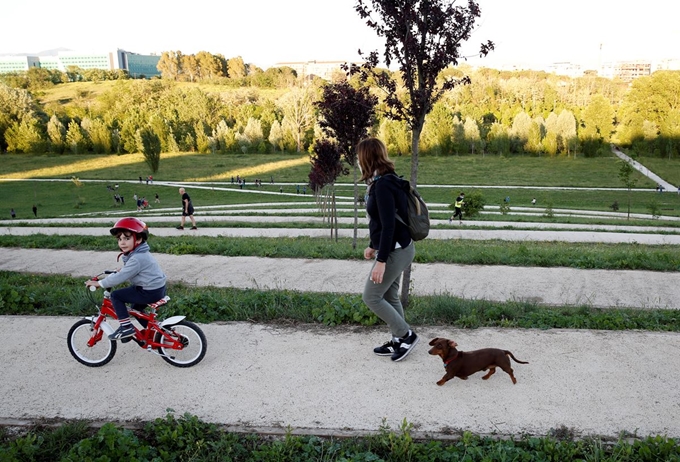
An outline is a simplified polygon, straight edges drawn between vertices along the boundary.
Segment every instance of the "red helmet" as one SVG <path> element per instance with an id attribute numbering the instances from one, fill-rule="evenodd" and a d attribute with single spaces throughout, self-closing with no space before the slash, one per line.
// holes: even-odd
<path id="1" fill-rule="evenodd" d="M 130 231 L 134 233 L 143 235 L 144 240 L 148 239 L 149 232 L 148 227 L 144 222 L 136 218 L 132 217 L 126 217 L 118 220 L 110 230 L 110 233 L 115 236 L 117 234 L 122 231 Z"/>

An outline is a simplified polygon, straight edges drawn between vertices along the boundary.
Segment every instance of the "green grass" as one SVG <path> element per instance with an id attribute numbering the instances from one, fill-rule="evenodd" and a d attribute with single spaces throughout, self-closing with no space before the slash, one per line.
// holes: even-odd
<path id="1" fill-rule="evenodd" d="M 179 215 L 180 197 L 176 186 L 167 186 L 157 183 L 119 182 L 118 193 L 125 197 L 125 205 L 117 204 L 113 199 L 113 192 L 107 190 L 107 186 L 114 186 L 114 181 L 80 181 L 80 187 L 74 181 L 0 181 L 0 193 L 6 206 L 0 215 L 9 218 L 9 208 L 14 208 L 19 219 L 33 218 L 31 208 L 34 203 L 38 206 L 38 218 L 46 218 L 88 213 L 106 213 L 126 210 L 133 214 L 136 210 L 132 195 L 146 196 L 153 208 L 174 208 Z M 505 197 L 510 197 L 510 216 L 515 220 L 522 220 L 516 213 L 518 207 L 530 208 L 543 215 L 549 203 L 555 209 L 589 210 L 610 212 L 612 203 L 618 202 L 620 212 L 626 212 L 629 192 L 619 190 L 579 190 L 525 189 L 508 187 L 496 189 L 469 188 L 465 191 L 469 193 L 476 189 L 484 195 L 488 206 L 499 206 Z M 208 211 L 200 207 L 260 203 L 281 203 L 283 208 L 287 202 L 306 202 L 314 205 L 314 198 L 312 194 L 279 194 L 280 185 L 246 186 L 244 191 L 229 183 L 225 184 L 209 183 L 204 185 L 214 189 L 206 189 L 186 185 L 195 205 L 197 217 Z M 634 191 L 630 193 L 631 213 L 649 214 L 648 205 L 653 202 L 657 203 L 663 216 L 680 216 L 680 195 L 670 193 L 658 194 L 651 189 L 646 191 Z M 425 200 L 433 204 L 451 204 L 460 188 L 423 186 L 419 188 Z M 353 187 L 340 185 L 335 189 L 339 200 L 353 197 Z M 296 193 L 295 183 L 282 186 L 285 193 Z M 161 204 L 154 204 L 155 193 L 160 195 Z M 666 225 L 656 219 L 649 224 Z M 531 205 L 532 197 L 537 199 L 536 207 Z M 249 191 L 268 192 L 274 194 L 257 194 Z M 474 219 L 498 219 L 481 216 Z M 360 195 L 365 187 L 360 186 Z M 553 221 L 564 221 L 562 217 Z"/>
<path id="2" fill-rule="evenodd" d="M 676 310 L 643 310 L 622 307 L 601 309 L 584 306 L 543 306 L 530 302 L 499 302 L 463 299 L 445 294 L 431 296 L 411 296 L 409 307 L 409 322 L 413 325 L 431 325 L 470 328 L 492 327 L 549 329 L 556 328 L 613 330 L 644 329 L 642 330 L 680 332 L 680 312 Z M 310 293 L 286 290 L 268 290 L 202 287 L 199 291 L 193 286 L 177 283 L 169 285 L 168 292 L 172 299 L 171 303 L 163 307 L 159 314 L 163 318 L 177 314 L 186 315 L 190 320 L 201 323 L 236 321 L 279 324 L 286 323 L 319 324 L 329 326 L 345 325 L 372 326 L 382 323 L 364 304 L 360 294 Z M 91 293 L 84 290 L 83 279 L 59 275 L 34 275 L 0 271 L 0 315 L 82 316 L 93 314 L 95 310 L 89 299 Z"/>
<path id="3" fill-rule="evenodd" d="M 96 184 L 85 182 L 79 188 L 72 182 L 0 182 L 0 192 L 8 209 L 13 206 L 21 218 L 31 217 L 30 208 L 35 202 L 42 218 L 78 213 L 118 210 L 105 185 L 119 181 L 119 193 L 125 197 L 127 210 L 135 210 L 131 200 L 134 193 L 150 198 L 158 192 L 164 206 L 170 205 L 179 208 L 176 187 L 162 186 L 157 182 L 170 181 L 185 181 L 222 175 L 221 183 L 202 183 L 206 185 L 233 188 L 232 192 L 206 191 L 187 185 L 200 215 L 200 206 L 260 202 L 310 200 L 304 196 L 268 195 L 242 193 L 237 186 L 230 185 L 230 177 L 240 173 L 247 178 L 246 191 L 258 190 L 278 193 L 280 186 L 266 184 L 273 175 L 275 182 L 291 183 L 283 187 L 285 192 L 295 193 L 295 186 L 307 184 L 309 165 L 305 162 L 287 167 L 280 162 L 302 160 L 301 155 L 228 154 L 221 155 L 164 153 L 160 171 L 154 174 L 155 185 L 140 184 L 135 180 L 150 174 L 141 154 L 119 156 L 69 155 L 56 156 L 16 154 L 2 156 L 4 178 L 49 178 L 99 180 Z M 621 188 L 617 160 L 613 157 L 587 159 L 484 156 L 452 156 L 448 157 L 423 157 L 420 162 L 419 181 L 421 193 L 427 202 L 450 204 L 461 189 L 470 192 L 478 188 L 484 195 L 488 205 L 499 205 L 505 197 L 510 197 L 510 207 L 528 207 L 533 197 L 537 199 L 536 209 L 542 211 L 551 203 L 554 209 L 561 208 L 609 211 L 612 204 L 616 201 L 624 212 L 630 195 L 632 213 L 648 213 L 649 204 L 656 201 L 663 215 L 680 216 L 680 197 L 676 194 L 654 194 L 655 183 L 639 175 L 638 191 L 608 191 L 566 189 L 562 190 L 548 189 L 556 187 L 587 188 Z M 680 163 L 659 161 L 654 168 L 680 177 Z M 351 177 L 341 177 L 338 184 L 337 195 L 353 197 L 353 187 L 347 184 Z M 398 172 L 408 177 L 410 170 L 410 157 L 395 158 Z M 265 183 L 260 189 L 252 184 L 257 177 Z M 516 186 L 531 186 L 539 189 L 524 189 Z M 444 187 L 430 187 L 426 185 L 439 185 Z M 361 185 L 358 194 L 364 194 Z"/>
<path id="4" fill-rule="evenodd" d="M 186 461 L 215 461 L 219 460 L 263 462 L 276 461 L 382 461 L 387 462 L 424 461 L 577 461 L 625 462 L 642 461 L 677 461 L 680 457 L 680 444 L 673 439 L 661 435 L 631 438 L 632 434 L 622 434 L 618 440 L 610 441 L 597 435 L 576 439 L 577 432 L 564 426 L 558 426 L 549 435 L 538 437 L 528 435 L 494 436 L 478 436 L 462 429 L 452 429 L 447 439 L 437 440 L 435 435 L 418 436 L 413 424 L 405 420 L 394 430 L 384 422 L 379 429 L 349 438 L 291 434 L 291 429 L 278 436 L 227 432 L 216 424 L 202 421 L 189 413 L 176 417 L 171 409 L 165 417 L 146 422 L 128 423 L 123 427 L 110 422 L 96 429 L 86 421 L 66 421 L 55 427 L 38 424 L 26 430 L 13 433 L 0 427 L 0 452 L 6 462 L 26 462 L 89 460 Z"/>
<path id="5" fill-rule="evenodd" d="M 655 157 L 643 157 L 638 160 L 641 163 L 661 177 L 663 179 L 676 186 L 676 187 L 680 186 L 680 159 L 676 158 L 671 159 Z M 677 190 L 675 191 L 666 191 L 668 192 L 677 194 Z"/>

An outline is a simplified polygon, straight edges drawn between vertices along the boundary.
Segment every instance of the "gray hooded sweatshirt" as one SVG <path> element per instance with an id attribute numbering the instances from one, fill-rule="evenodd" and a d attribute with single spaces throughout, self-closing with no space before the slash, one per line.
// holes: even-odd
<path id="1" fill-rule="evenodd" d="M 161 288 L 166 285 L 166 277 L 155 258 L 151 255 L 149 245 L 145 242 L 137 247 L 127 255 L 123 255 L 122 258 L 124 265 L 120 271 L 107 277 L 99 282 L 101 287 L 107 289 L 128 281 L 135 286 L 140 286 L 146 290 L 152 290 Z"/>

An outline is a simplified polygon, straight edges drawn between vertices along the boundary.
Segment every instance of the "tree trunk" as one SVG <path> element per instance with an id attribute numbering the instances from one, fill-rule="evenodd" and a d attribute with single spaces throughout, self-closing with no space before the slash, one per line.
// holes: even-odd
<path id="1" fill-rule="evenodd" d="M 357 246 L 358 228 L 358 195 L 357 172 L 357 165 L 355 160 L 353 167 L 354 196 L 354 225 L 353 234 L 352 249 L 355 250 Z"/>
<path id="2" fill-rule="evenodd" d="M 333 205 L 333 220 L 331 224 L 331 227 L 335 229 L 335 241 L 338 242 L 338 215 L 336 201 L 335 189 L 333 187 L 333 195 L 332 199 Z"/>
<path id="3" fill-rule="evenodd" d="M 417 183 L 418 166 L 419 158 L 419 139 L 421 134 L 423 123 L 421 122 L 418 126 L 413 128 L 412 133 L 412 152 L 411 169 L 410 182 L 413 187 L 416 187 Z M 412 265 L 410 265 L 404 270 L 403 275 L 400 299 L 403 307 L 406 308 L 409 303 L 409 297 L 411 278 L 411 270 Z"/>

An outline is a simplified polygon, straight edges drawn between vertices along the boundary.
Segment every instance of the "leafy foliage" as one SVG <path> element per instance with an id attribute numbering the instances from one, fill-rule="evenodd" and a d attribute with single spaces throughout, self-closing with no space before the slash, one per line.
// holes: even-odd
<path id="1" fill-rule="evenodd" d="M 146 128 L 139 129 L 137 133 L 137 142 L 140 150 L 143 154 L 146 162 L 152 173 L 156 173 L 159 169 L 161 149 L 161 141 L 158 135 L 149 127 L 144 127 Z"/>
<path id="2" fill-rule="evenodd" d="M 313 151 L 310 156 L 311 170 L 309 174 L 309 183 L 312 189 L 317 192 L 326 186 L 335 183 L 336 179 L 342 174 L 347 174 L 347 169 L 341 164 L 341 155 L 339 145 L 332 141 L 325 139 L 316 141 Z"/>
<path id="3" fill-rule="evenodd" d="M 306 461 L 313 460 L 336 461 L 396 462 L 407 461 L 450 461 L 529 460 L 539 462 L 577 460 L 589 460 L 626 462 L 655 460 L 674 461 L 680 460 L 680 443 L 674 439 L 661 436 L 629 439 L 623 434 L 618 441 L 610 442 L 593 437 L 576 439 L 573 431 L 563 426 L 555 430 L 554 434 L 543 437 L 520 435 L 508 439 L 477 436 L 468 431 L 451 429 L 457 438 L 445 440 L 416 438 L 413 425 L 404 419 L 395 431 L 384 422 L 373 435 L 342 439 L 330 437 L 294 436 L 289 432 L 279 437 L 228 433 L 187 413 L 177 419 L 170 409 L 167 416 L 145 424 L 143 430 L 130 430 L 108 423 L 91 436 L 85 422 L 67 423 L 57 428 L 35 428 L 21 434 L 10 436 L 0 430 L 0 456 L 6 462 L 99 461 L 133 460 L 138 461 L 186 461 L 190 460 L 213 461 Z"/>
<path id="4" fill-rule="evenodd" d="M 377 97 L 370 94 L 368 86 L 356 89 L 346 81 L 324 85 L 322 97 L 316 104 L 319 110 L 319 125 L 326 134 L 337 141 L 346 162 L 353 167 L 356 163 L 356 147 L 359 142 L 368 135 L 368 130 L 375 121 L 375 107 L 378 102 Z"/>

